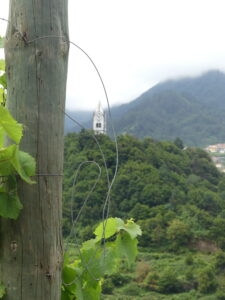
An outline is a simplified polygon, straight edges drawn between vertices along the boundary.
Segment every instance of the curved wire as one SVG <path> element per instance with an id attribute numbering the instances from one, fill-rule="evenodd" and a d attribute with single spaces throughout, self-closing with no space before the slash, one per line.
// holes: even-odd
<path id="1" fill-rule="evenodd" d="M 109 214 L 110 204 L 110 194 L 117 175 L 118 169 L 119 159 L 118 148 L 118 144 L 116 135 L 112 120 L 111 110 L 110 107 L 109 100 L 105 85 L 101 75 L 96 65 L 90 56 L 79 46 L 73 42 L 63 36 L 48 35 L 39 37 L 31 40 L 25 40 L 21 34 L 21 37 L 25 43 L 27 45 L 39 40 L 43 39 L 52 38 L 61 38 L 66 42 L 71 44 L 77 48 L 84 53 L 87 58 L 89 59 L 97 73 L 102 85 L 105 95 L 109 114 L 110 122 L 112 130 L 115 143 L 116 153 L 116 162 L 115 171 L 111 183 L 109 179 L 109 174 L 104 154 L 98 141 L 94 134 L 93 136 L 96 142 L 102 155 L 107 177 L 108 187 L 107 195 L 104 204 L 103 208 L 102 217 L 103 229 L 102 238 L 104 242 L 104 257 L 105 255 L 105 230 Z M 70 234 L 72 234 L 74 226 L 78 221 L 83 210 L 89 198 L 101 176 L 101 168 L 96 162 L 92 161 L 87 161 L 82 163 L 81 163 L 77 170 L 73 184 L 72 193 L 72 198 L 74 197 L 73 192 L 74 194 L 74 188 L 77 177 L 81 167 L 87 163 L 95 163 L 100 169 L 99 175 L 96 181 L 85 200 L 75 220 L 74 221 L 72 215 L 72 226 Z M 81 124 L 74 119 L 69 116 L 65 111 L 61 109 L 67 117 L 68 117 L 82 128 L 85 128 Z M 0 18 L 2 20 L 9 22 L 9 21 L 3 18 Z M 71 211 L 71 212 L 73 216 L 73 211 Z"/>

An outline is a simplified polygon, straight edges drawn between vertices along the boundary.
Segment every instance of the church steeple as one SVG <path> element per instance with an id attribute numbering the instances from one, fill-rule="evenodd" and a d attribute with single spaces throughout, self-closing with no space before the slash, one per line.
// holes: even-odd
<path id="1" fill-rule="evenodd" d="M 105 113 L 101 105 L 101 103 L 99 100 L 98 106 L 96 110 L 93 114 L 93 129 L 96 135 L 97 134 L 106 134 L 106 118 Z"/>

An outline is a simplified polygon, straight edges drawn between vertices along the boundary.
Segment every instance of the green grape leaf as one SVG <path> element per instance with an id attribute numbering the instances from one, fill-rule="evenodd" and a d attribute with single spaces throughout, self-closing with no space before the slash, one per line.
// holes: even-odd
<path id="1" fill-rule="evenodd" d="M 77 298 L 77 299 L 81 300 L 85 300 L 84 295 L 83 297 L 82 282 L 80 278 L 76 280 L 76 287 L 75 294 Z"/>
<path id="2" fill-rule="evenodd" d="M 0 84 L 5 90 L 7 87 L 6 76 L 5 72 L 1 77 L 0 75 Z"/>
<path id="3" fill-rule="evenodd" d="M 87 258 L 84 265 L 87 264 L 89 270 L 89 265 L 91 269 L 94 268 L 94 273 L 95 271 L 96 276 L 101 276 L 105 274 L 112 274 L 115 270 L 117 266 L 117 258 L 118 258 L 114 243 L 108 242 L 102 247 L 96 248 L 96 243 L 97 239 L 92 239 L 88 241 L 87 241 L 82 244 L 81 253 L 82 251 L 82 258 L 85 259 Z M 94 255 L 94 263 L 92 263 L 92 258 Z M 90 252 L 86 251 L 90 249 Z M 95 249 L 95 251 L 92 250 Z"/>
<path id="4" fill-rule="evenodd" d="M 109 218 L 104 223 L 104 225 L 103 226 L 103 222 L 99 224 L 97 228 L 95 229 L 94 233 L 96 236 L 96 238 L 98 241 L 102 239 L 103 238 L 107 239 L 114 235 L 115 233 L 119 231 L 120 227 L 123 227 L 124 225 L 124 223 L 122 219 L 118 218 Z M 104 235 L 103 233 L 104 230 Z"/>
<path id="5" fill-rule="evenodd" d="M 128 220 L 126 224 L 120 218 L 108 218 L 104 231 L 103 229 L 103 224 L 98 225 L 95 231 L 96 238 L 85 242 L 82 245 L 79 258 L 75 260 L 73 264 L 70 265 L 71 269 L 67 269 L 63 279 L 64 283 L 62 293 L 62 300 L 69 300 L 73 299 L 84 300 L 99 300 L 101 295 L 101 286 L 104 275 L 112 275 L 118 268 L 119 262 L 123 259 L 127 259 L 129 267 L 134 262 L 137 255 L 137 241 L 136 237 L 142 233 L 140 227 L 135 224 L 132 219 Z M 109 238 L 113 236 L 117 233 L 115 241 L 108 241 L 102 242 L 103 231 L 105 232 L 105 239 Z M 65 262 L 66 265 L 69 262 Z"/>
<path id="6" fill-rule="evenodd" d="M 99 261 L 101 272 L 104 275 L 109 275 L 113 274 L 116 270 L 118 265 L 118 253 L 114 242 L 106 243 L 102 250 L 102 252 Z"/>
<path id="7" fill-rule="evenodd" d="M 97 285 L 95 288 L 94 288 L 88 284 L 90 282 L 86 282 L 86 283 L 83 289 L 83 299 L 88 300 L 98 300 L 100 299 L 101 291 L 101 286 L 99 281 Z M 79 300 L 81 299 L 79 298 L 78 298 Z"/>
<path id="8" fill-rule="evenodd" d="M 75 298 L 75 294 L 71 294 L 67 289 L 62 289 L 61 294 L 61 300 L 74 300 Z"/>
<path id="9" fill-rule="evenodd" d="M 130 235 L 126 232 L 124 232 L 119 234 L 116 240 L 116 249 L 119 257 L 119 254 L 121 258 L 125 257 L 127 259 L 129 267 L 133 262 L 134 262 L 138 252 L 137 247 L 137 241 L 136 239 L 132 239 Z"/>
<path id="10" fill-rule="evenodd" d="M 68 295 L 68 291 L 64 289 L 64 286 L 62 286 L 61 293 L 61 300 L 70 300 L 71 299 L 69 293 Z"/>
<path id="11" fill-rule="evenodd" d="M 35 161 L 33 157 L 32 157 L 27 153 L 18 150 L 18 146 L 14 144 L 15 145 L 8 146 L 10 147 L 0 149 L 0 175 L 5 176 L 9 176 L 7 175 L 13 174 L 14 170 L 20 175 L 22 179 L 28 183 L 34 183 L 30 178 L 31 175 L 32 177 L 35 173 Z"/>
<path id="12" fill-rule="evenodd" d="M 68 265 L 67 265 L 63 267 L 62 277 L 63 283 L 65 287 L 66 290 L 73 294 L 75 294 L 76 285 L 75 283 L 76 279 L 78 276 L 76 269 Z"/>
<path id="13" fill-rule="evenodd" d="M 11 163 L 11 162 L 14 157 L 18 147 L 17 145 L 12 145 L 6 148 L 0 148 L 0 175 L 5 176 L 7 176 L 13 173 L 14 169 Z"/>
<path id="14" fill-rule="evenodd" d="M 2 127 L 10 138 L 15 142 L 16 142 L 18 145 L 22 137 L 22 133 L 23 129 L 21 124 L 20 124 L 14 119 L 6 108 L 2 106 L 0 106 L 0 127 Z"/>
<path id="15" fill-rule="evenodd" d="M 140 226 L 133 222 L 132 218 L 131 220 L 128 220 L 127 223 L 122 226 L 119 227 L 119 229 L 123 229 L 124 230 L 128 233 L 129 233 L 130 237 L 133 239 L 137 237 L 137 236 L 142 234 L 142 232 Z"/>
<path id="16" fill-rule="evenodd" d="M 84 275 L 85 280 L 88 281 L 90 285 L 96 286 L 97 280 L 102 277 L 103 273 L 100 265 L 101 249 L 100 247 L 98 248 L 95 247 L 87 250 L 83 250 L 81 256 L 80 266 L 85 270 Z"/>
<path id="17" fill-rule="evenodd" d="M 33 176 L 35 173 L 35 162 L 34 158 L 27 153 L 20 151 L 19 151 L 17 147 L 17 151 L 16 151 L 14 156 L 11 161 L 11 162 L 13 166 L 17 172 L 21 177 L 24 181 L 30 184 L 35 183 L 35 182 L 30 179 L 30 176 Z"/>
<path id="18" fill-rule="evenodd" d="M 25 152 L 21 151 L 19 151 L 19 158 L 21 166 L 24 171 L 25 175 L 30 177 L 35 175 L 36 164 L 35 160 L 32 156 Z"/>
<path id="19" fill-rule="evenodd" d="M 83 299 L 82 293 L 83 295 L 82 289 L 81 280 L 80 282 L 81 271 L 80 269 L 72 267 L 71 265 L 64 265 L 62 274 L 63 286 L 62 296 L 61 300 L 66 299 L 66 300 L 70 299 L 74 299 L 75 295 L 76 296 L 79 298 L 77 299 Z"/>
<path id="20" fill-rule="evenodd" d="M 0 298 L 4 298 L 3 297 L 5 294 L 6 289 L 5 288 L 1 283 L 0 285 Z"/>
<path id="21" fill-rule="evenodd" d="M 2 88 L 0 88 L 0 106 L 3 102 L 4 104 L 4 89 Z"/>
<path id="22" fill-rule="evenodd" d="M 95 247 L 95 246 L 98 241 L 98 240 L 96 237 L 95 239 L 91 239 L 87 241 L 85 241 L 82 245 L 82 249 L 85 250 L 86 249 L 87 250 L 92 248 Z"/>
<path id="23" fill-rule="evenodd" d="M 13 175 L 11 175 L 6 178 L 8 179 L 2 186 L 2 188 L 4 192 L 8 192 L 12 194 L 12 193 L 17 194 L 17 184 L 16 177 Z"/>
<path id="24" fill-rule="evenodd" d="M 15 194 L 0 192 L 0 216 L 5 217 L 3 218 L 17 219 L 18 216 L 23 206 L 19 200 L 18 196 Z"/>
<path id="25" fill-rule="evenodd" d="M 5 60 L 1 59 L 0 60 L 0 71 L 5 71 Z M 1 38 L 0 36 L 0 40 L 1 42 Z"/>

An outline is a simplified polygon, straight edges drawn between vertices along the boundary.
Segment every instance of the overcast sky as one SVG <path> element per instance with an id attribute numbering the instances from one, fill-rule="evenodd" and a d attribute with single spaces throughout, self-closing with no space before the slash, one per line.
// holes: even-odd
<path id="1" fill-rule="evenodd" d="M 70 18 L 69 22 L 70 32 L 70 39 L 86 51 L 95 62 L 104 80 L 108 93 L 111 105 L 128 102 L 132 100 L 158 82 L 171 78 L 175 78 L 188 75 L 197 75 L 210 69 L 219 69 L 225 72 L 225 40 L 224 36 L 225 24 L 225 0 L 69 0 L 69 8 Z M 74 109 L 92 109 L 97 106 L 99 100 L 105 105 L 106 103 L 100 81 L 93 67 L 85 56 L 71 45 L 70 54 L 67 95 L 67 108 Z M 0 13 L 0 17 L 8 18 L 8 0 L 2 0 Z M 6 24 L 0 20 L 0 34 L 4 33 Z"/>

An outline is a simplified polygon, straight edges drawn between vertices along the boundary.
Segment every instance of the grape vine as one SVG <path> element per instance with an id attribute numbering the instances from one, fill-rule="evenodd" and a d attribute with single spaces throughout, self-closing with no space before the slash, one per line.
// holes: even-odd
<path id="1" fill-rule="evenodd" d="M 6 218 L 17 219 L 21 209 L 22 209 L 22 205 L 19 199 L 17 191 L 17 182 L 19 177 L 29 184 L 34 183 L 30 177 L 35 175 L 35 160 L 27 153 L 19 150 L 19 146 L 23 133 L 23 126 L 14 119 L 6 107 L 6 98 L 7 94 L 6 89 L 5 63 L 4 60 L 0 60 L 0 216 Z M 4 146 L 6 141 L 8 146 Z"/>
<path id="2" fill-rule="evenodd" d="M 61 300 L 99 300 L 105 275 L 110 275 L 116 272 L 122 259 L 126 259 L 129 266 L 134 262 L 137 254 L 137 236 L 141 234 L 141 228 L 130 219 L 125 224 L 122 219 L 116 218 L 109 218 L 97 227 L 94 232 L 95 238 L 87 241 L 83 243 L 77 258 L 73 262 L 68 254 L 65 255 L 62 276 L 63 283 Z M 7 88 L 4 60 L 0 60 L 0 216 L 6 218 L 17 219 L 22 208 L 22 204 L 18 196 L 17 187 L 17 182 L 21 179 L 30 184 L 36 183 L 30 179 L 35 173 L 35 159 L 27 153 L 20 150 L 19 147 L 23 134 L 23 126 L 17 122 L 6 108 Z M 6 291 L 4 286 L 0 284 L 0 298 L 4 297 Z M 0 37 L 0 48 L 4 45 Z"/>
<path id="3" fill-rule="evenodd" d="M 115 218 L 108 218 L 106 225 L 101 222 L 94 232 L 95 238 L 87 241 L 82 244 L 78 258 L 71 262 L 67 254 L 64 263 L 62 278 L 63 276 L 62 295 L 61 300 L 73 300 L 77 299 L 82 300 L 100 300 L 102 283 L 103 283 L 105 275 L 110 275 L 116 272 L 122 259 L 125 259 L 128 263 L 129 266 L 134 262 L 137 254 L 137 236 L 142 234 L 139 226 L 131 219 L 124 223 L 123 219 Z"/>

